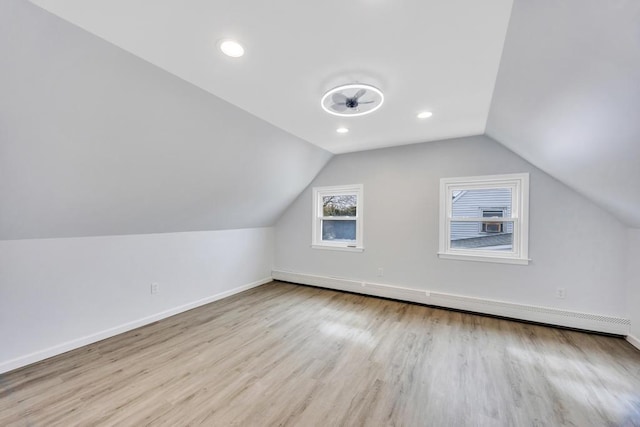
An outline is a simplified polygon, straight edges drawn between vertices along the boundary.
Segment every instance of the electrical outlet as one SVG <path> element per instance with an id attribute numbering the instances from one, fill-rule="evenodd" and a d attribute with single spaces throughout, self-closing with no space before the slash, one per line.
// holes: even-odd
<path id="1" fill-rule="evenodd" d="M 565 299 L 566 295 L 566 289 L 564 288 L 557 288 L 556 291 L 556 298 L 561 299 Z"/>
<path id="2" fill-rule="evenodd" d="M 383 268 L 378 268 L 377 276 L 380 277 L 381 277 L 384 275 L 384 271 Z"/>
<path id="3" fill-rule="evenodd" d="M 152 283 L 150 288 L 151 294 L 157 294 L 159 291 L 159 283 L 155 282 Z"/>

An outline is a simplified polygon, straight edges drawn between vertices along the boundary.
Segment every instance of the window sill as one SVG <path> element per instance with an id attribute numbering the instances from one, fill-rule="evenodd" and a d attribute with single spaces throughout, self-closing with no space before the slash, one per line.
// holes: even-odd
<path id="1" fill-rule="evenodd" d="M 438 252 L 438 257 L 442 259 L 448 259 L 459 260 L 472 261 L 483 262 L 498 263 L 511 264 L 524 265 L 528 265 L 531 260 L 524 258 L 516 258 L 504 257 L 492 256 L 480 255 L 458 254 L 446 253 Z"/>
<path id="2" fill-rule="evenodd" d="M 355 247 L 341 246 L 319 245 L 311 245 L 311 248 L 315 249 L 328 250 L 340 251 L 355 252 L 363 252 L 365 248 L 361 247 Z"/>

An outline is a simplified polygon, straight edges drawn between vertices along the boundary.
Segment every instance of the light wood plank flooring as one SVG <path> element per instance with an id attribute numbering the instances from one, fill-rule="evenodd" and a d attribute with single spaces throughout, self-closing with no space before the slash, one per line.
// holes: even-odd
<path id="1" fill-rule="evenodd" d="M 0 426 L 149 425 L 328 426 L 640 426 L 640 352 L 622 339 L 544 327 L 309 287 L 275 282 L 1 376 L 0 381 Z"/>

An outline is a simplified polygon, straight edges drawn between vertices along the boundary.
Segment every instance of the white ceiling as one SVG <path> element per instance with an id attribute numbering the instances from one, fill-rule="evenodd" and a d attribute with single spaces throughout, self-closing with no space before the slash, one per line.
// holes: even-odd
<path id="1" fill-rule="evenodd" d="M 513 0 L 404 0 L 325 0 L 317 2 L 294 0 L 267 1 L 195 0 L 187 2 L 164 0 L 31 0 L 36 4 L 173 74 L 303 139 L 335 153 L 354 151 L 484 133 Z M 378 86 L 387 97 L 381 109 L 369 116 L 350 118 L 331 117 L 320 108 L 320 100 L 325 90 L 354 81 Z M 238 59 L 227 58 L 216 49 L 216 41 L 229 37 L 238 39 L 246 47 L 246 56 Z M 434 117 L 420 121 L 415 116 L 421 110 L 431 110 Z M 338 135 L 334 130 L 342 125 L 351 129 L 347 135 Z"/>
<path id="2" fill-rule="evenodd" d="M 629 226 L 640 227 L 640 89 L 640 2 L 627 0 L 489 0 L 480 2 L 473 0 L 364 0 L 308 2 L 292 0 L 266 1 L 193 0 L 185 2 L 162 0 L 29 0 L 48 11 L 298 137 L 335 153 L 354 151 L 486 133 L 516 153 L 610 211 Z M 321 95 L 328 89 L 349 82 L 371 83 L 384 91 L 387 100 L 381 109 L 367 117 L 337 118 L 320 109 Z M 236 38 L 245 44 L 247 54 L 238 60 L 225 57 L 218 50 L 215 43 L 226 37 Z M 433 111 L 434 117 L 421 121 L 414 116 L 421 110 Z M 352 130 L 340 136 L 334 130 L 344 125 Z M 40 46 L 46 60 L 48 44 Z M 109 67 L 95 76 L 114 72 Z M 244 127 L 239 123 L 226 123 L 230 127 Z M 18 51 L 21 41 L 11 40 Z M 53 33 L 51 44 L 59 38 Z"/>
<path id="3" fill-rule="evenodd" d="M 562 0 L 518 0 L 514 4 L 486 133 L 532 163 L 607 209 L 631 227 L 640 227 L 640 2 L 624 0 Z"/>
<path id="4" fill-rule="evenodd" d="M 0 239 L 49 238 L 232 229 L 272 226 L 284 211 L 325 165 L 331 154 L 280 129 L 54 16 L 24 0 L 0 0 L 0 231 Z"/>

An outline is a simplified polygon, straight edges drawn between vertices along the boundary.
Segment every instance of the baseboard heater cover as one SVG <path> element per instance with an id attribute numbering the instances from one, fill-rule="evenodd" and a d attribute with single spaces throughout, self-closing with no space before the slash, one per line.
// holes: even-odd
<path id="1" fill-rule="evenodd" d="M 274 279 L 283 281 L 388 298 L 420 303 L 428 305 L 461 310 L 515 319 L 597 332 L 626 336 L 629 334 L 630 319 L 544 307 L 512 303 L 499 301 L 416 289 L 363 281 L 274 270 L 272 274 Z"/>

